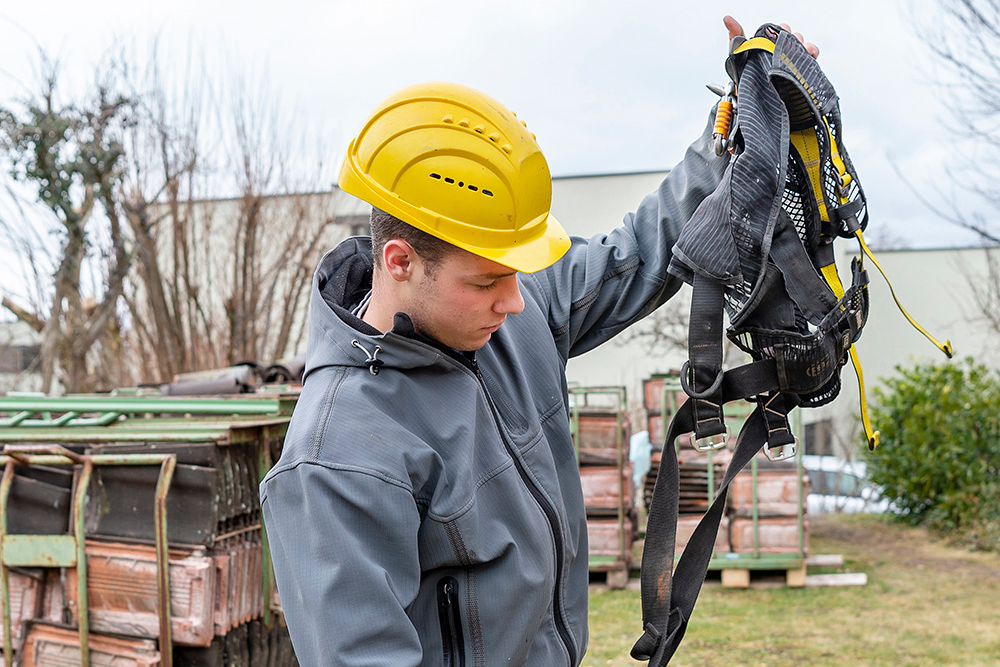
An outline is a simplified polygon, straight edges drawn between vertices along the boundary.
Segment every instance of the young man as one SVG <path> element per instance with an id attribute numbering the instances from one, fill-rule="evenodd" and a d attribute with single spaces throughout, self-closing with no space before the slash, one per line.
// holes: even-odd
<path id="1" fill-rule="evenodd" d="M 713 154 L 709 128 L 664 181 L 616 231 L 587 240 L 569 238 L 548 211 L 551 191 L 549 170 L 532 134 L 504 106 L 480 92 L 453 84 L 426 84 L 404 89 L 383 103 L 352 143 L 341 174 L 340 187 L 372 204 L 372 239 L 349 238 L 323 258 L 314 280 L 305 384 L 286 437 L 282 458 L 261 484 L 261 499 L 281 600 L 297 656 L 302 666 L 519 665 L 550 667 L 579 665 L 587 645 L 588 558 L 583 497 L 568 425 L 566 360 L 601 344 L 666 301 L 680 286 L 665 270 L 680 227 L 718 183 L 728 161 Z"/>

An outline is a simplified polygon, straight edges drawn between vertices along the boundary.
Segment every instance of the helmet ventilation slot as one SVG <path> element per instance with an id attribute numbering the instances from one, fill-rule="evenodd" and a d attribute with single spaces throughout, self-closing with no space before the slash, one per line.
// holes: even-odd
<path id="1" fill-rule="evenodd" d="M 457 184 L 460 188 L 467 188 L 473 192 L 481 192 L 484 196 L 493 197 L 493 192 L 486 189 L 481 189 L 477 186 L 472 184 L 467 184 L 460 180 Z M 443 176 L 437 173 L 431 173 L 430 177 L 437 180 L 444 180 L 444 182 L 451 184 L 456 184 L 456 182 L 454 178 Z"/>

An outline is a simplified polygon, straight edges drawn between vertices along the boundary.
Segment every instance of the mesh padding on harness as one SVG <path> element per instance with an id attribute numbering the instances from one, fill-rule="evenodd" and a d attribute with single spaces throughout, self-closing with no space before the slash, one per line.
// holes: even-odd
<path id="1" fill-rule="evenodd" d="M 828 384 L 847 359 L 848 349 L 860 334 L 868 315 L 865 272 L 855 271 L 855 279 L 841 300 L 820 274 L 820 268 L 833 260 L 827 246 L 835 235 L 848 236 L 866 223 L 863 193 L 839 139 L 840 118 L 837 94 L 814 60 L 793 36 L 765 25 L 758 34 L 775 40 L 774 54 L 756 50 L 731 58 L 738 82 L 737 148 L 721 185 L 705 200 L 683 229 L 676 244 L 669 271 L 694 284 L 696 275 L 724 285 L 723 303 L 730 322 L 727 336 L 756 360 L 771 358 L 776 361 L 781 390 L 802 395 L 807 406 L 833 399 L 840 381 Z M 811 130 L 819 154 L 818 165 L 812 165 L 813 172 L 789 141 L 789 132 Z M 851 177 L 846 189 L 830 155 L 837 150 Z M 849 203 L 855 215 L 841 221 L 835 213 Z M 807 273 L 809 289 L 796 292 L 787 285 L 802 283 Z M 772 245 L 781 243 L 783 261 L 775 260 Z M 780 234 L 782 224 L 790 225 L 795 234 Z"/>

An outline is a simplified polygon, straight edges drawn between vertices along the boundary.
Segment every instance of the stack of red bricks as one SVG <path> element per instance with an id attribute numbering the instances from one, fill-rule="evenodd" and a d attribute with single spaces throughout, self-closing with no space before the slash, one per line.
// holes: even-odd
<path id="1" fill-rule="evenodd" d="M 576 442 L 587 517 L 590 557 L 614 558 L 619 568 L 627 568 L 631 563 L 633 543 L 637 533 L 637 515 L 632 475 L 633 465 L 628 458 L 630 430 L 626 415 L 613 408 L 588 407 L 579 409 L 576 433 Z"/>

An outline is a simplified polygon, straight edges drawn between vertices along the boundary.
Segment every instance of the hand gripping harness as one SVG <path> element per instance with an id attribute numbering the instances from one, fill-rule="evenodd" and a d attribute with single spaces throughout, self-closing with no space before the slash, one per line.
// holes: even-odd
<path id="1" fill-rule="evenodd" d="M 732 109 L 731 92 L 721 101 L 715 148 L 733 153 L 720 186 L 704 201 L 684 227 L 675 246 L 669 271 L 692 285 L 688 362 L 680 375 L 688 399 L 672 418 L 650 506 L 641 576 L 644 633 L 632 650 L 632 656 L 654 667 L 666 666 L 682 638 L 708 568 L 731 480 L 762 447 L 772 460 L 792 456 L 796 444 L 786 416 L 794 406 L 815 407 L 831 402 L 841 391 L 840 371 L 850 355 L 861 383 L 860 365 L 853 348 L 868 318 L 868 279 L 860 256 L 852 261 L 852 284 L 844 289 L 834 263 L 833 241 L 837 237 L 857 237 L 864 254 L 876 262 L 861 237 L 868 220 L 865 196 L 842 142 L 838 96 L 819 66 L 795 37 L 774 25 L 764 25 L 751 40 L 735 39 L 726 65 L 738 96 L 738 111 L 731 129 L 726 127 Z M 723 417 L 723 404 L 743 398 L 757 403 L 740 433 L 732 460 L 714 500 L 673 569 L 678 501 L 678 469 L 673 443 L 679 434 L 690 433 L 691 443 L 701 451 L 725 446 L 728 434 Z M 748 365 L 723 372 L 723 311 L 729 318 L 728 338 L 753 359 Z M 869 423 L 861 384 L 862 422 L 871 448 L 879 438 Z M 938 346 L 951 357 L 950 343 Z"/>

